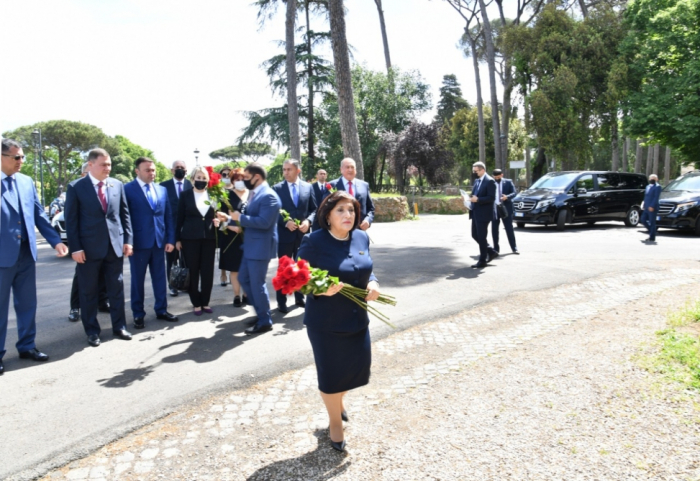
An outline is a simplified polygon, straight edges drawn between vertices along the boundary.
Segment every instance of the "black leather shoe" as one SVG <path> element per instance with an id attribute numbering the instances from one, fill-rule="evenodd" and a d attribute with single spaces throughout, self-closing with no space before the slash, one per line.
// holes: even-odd
<path id="1" fill-rule="evenodd" d="M 114 336 L 123 340 L 130 340 L 132 339 L 132 335 L 125 329 L 121 329 L 119 330 L 113 330 L 113 332 Z"/>
<path id="2" fill-rule="evenodd" d="M 95 347 L 99 346 L 101 342 L 99 336 L 95 334 L 88 336 L 88 344 L 91 346 Z"/>
<path id="3" fill-rule="evenodd" d="M 483 268 L 487 267 L 487 264 L 485 263 L 480 263 L 482 262 L 475 264 L 470 267 L 475 268 Z"/>
<path id="4" fill-rule="evenodd" d="M 285 313 L 289 313 L 289 308 L 286 306 L 279 306 L 279 304 L 277 310 L 282 313 L 287 314 Z"/>
<path id="5" fill-rule="evenodd" d="M 295 305 L 301 307 L 305 307 L 305 305 L 306 305 L 304 300 L 300 300 L 295 302 Z"/>
<path id="6" fill-rule="evenodd" d="M 516 255 L 520 255 L 520 253 L 518 249 L 516 248 L 517 249 L 513 249 L 512 253 Z"/>
<path id="7" fill-rule="evenodd" d="M 341 413 L 341 419 L 345 422 L 349 422 L 349 418 L 346 411 L 344 409 Z"/>
<path id="8" fill-rule="evenodd" d="M 270 325 L 266 325 L 268 326 L 256 326 L 246 329 L 245 332 L 246 335 L 253 335 L 267 332 L 272 330 L 272 326 Z"/>
<path id="9" fill-rule="evenodd" d="M 242 307 L 243 304 L 242 303 L 240 296 L 235 296 L 233 302 L 233 306 L 236 307 Z"/>
<path id="10" fill-rule="evenodd" d="M 49 356 L 35 348 L 28 351 L 24 351 L 19 353 L 19 357 L 22 359 L 31 359 L 35 361 L 44 362 L 49 360 Z"/>
<path id="11" fill-rule="evenodd" d="M 145 324 L 143 316 L 139 318 L 134 318 L 134 328 L 137 329 L 141 329 L 145 328 Z"/>
<path id="12" fill-rule="evenodd" d="M 0 361 L 0 376 L 4 374 L 4 365 L 1 359 Z"/>
<path id="13" fill-rule="evenodd" d="M 487 260 L 487 263 L 490 262 L 499 256 L 499 254 L 497 251 L 493 250 L 492 252 L 489 252 L 489 256 Z"/>
<path id="14" fill-rule="evenodd" d="M 170 288 L 169 291 L 170 296 L 177 297 L 179 294 L 178 290 L 173 288 Z"/>
<path id="15" fill-rule="evenodd" d="M 255 318 L 244 321 L 244 324 L 248 326 L 253 326 L 257 324 L 258 319 L 256 316 Z"/>
<path id="16" fill-rule="evenodd" d="M 170 322 L 174 322 L 178 321 L 178 317 L 166 311 L 166 312 L 161 314 L 157 314 L 157 319 L 162 320 L 164 320 Z"/>
<path id="17" fill-rule="evenodd" d="M 98 309 L 99 312 L 108 313 L 110 312 L 110 307 L 109 303 L 105 303 L 105 304 L 99 306 Z"/>
<path id="18" fill-rule="evenodd" d="M 344 440 L 340 442 L 335 442 L 331 440 L 330 443 L 333 448 L 334 449 L 341 452 L 344 452 L 345 450 L 346 443 L 345 440 Z"/>
<path id="19" fill-rule="evenodd" d="M 68 320 L 72 322 L 76 322 L 80 320 L 80 310 L 78 309 L 71 309 L 68 318 Z"/>

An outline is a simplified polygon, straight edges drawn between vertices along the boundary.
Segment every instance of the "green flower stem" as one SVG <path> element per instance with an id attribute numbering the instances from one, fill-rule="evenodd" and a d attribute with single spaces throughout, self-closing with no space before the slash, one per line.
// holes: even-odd
<path id="1" fill-rule="evenodd" d="M 236 233 L 236 236 L 232 237 L 234 238 L 232 239 L 224 250 L 223 252 L 224 254 L 236 239 L 240 233 Z"/>
<path id="2" fill-rule="evenodd" d="M 397 328 L 390 322 L 388 317 L 382 313 L 372 306 L 370 306 L 365 302 L 362 301 L 349 292 L 343 288 L 338 292 L 343 295 L 347 298 L 355 303 L 369 313 L 373 315 L 386 324 L 395 330 Z"/>

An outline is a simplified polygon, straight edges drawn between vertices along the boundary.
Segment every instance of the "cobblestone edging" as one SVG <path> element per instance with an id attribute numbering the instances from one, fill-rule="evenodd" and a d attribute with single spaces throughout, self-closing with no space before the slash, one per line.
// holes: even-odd
<path id="1" fill-rule="evenodd" d="M 226 396 L 220 396 L 188 411 L 170 416 L 102 449 L 93 455 L 48 474 L 45 479 L 89 480 L 154 479 L 265 479 L 254 475 L 261 467 L 278 461 L 282 442 L 289 443 L 285 450 L 297 456 L 327 442 L 318 440 L 318 431 L 327 427 L 327 416 L 317 395 L 315 367 L 310 367 L 286 374 L 255 387 Z M 350 416 L 359 415 L 374 406 L 411 393 L 415 389 L 427 389 L 446 375 L 457 372 L 477 360 L 513 349 L 536 338 L 658 292 L 698 282 L 700 273 L 699 269 L 674 269 L 608 276 L 515 297 L 524 301 L 513 313 L 496 304 L 478 306 L 463 314 L 398 333 L 373 344 L 375 366 L 382 365 L 385 369 L 375 369 L 370 385 L 352 393 L 348 409 Z M 261 443 L 266 443 L 271 453 L 257 453 Z M 300 479 L 290 472 L 288 478 L 284 476 L 274 479 Z M 363 450 L 362 445 L 350 449 Z"/>

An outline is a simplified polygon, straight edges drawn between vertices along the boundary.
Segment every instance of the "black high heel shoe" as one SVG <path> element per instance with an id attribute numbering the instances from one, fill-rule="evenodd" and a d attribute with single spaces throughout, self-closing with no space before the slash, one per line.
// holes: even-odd
<path id="1" fill-rule="evenodd" d="M 344 452 L 346 444 L 345 440 L 344 440 L 340 442 L 335 442 L 331 440 L 330 443 L 333 449 L 338 450 L 336 451 Z"/>
<path id="2" fill-rule="evenodd" d="M 346 411 L 344 409 L 341 413 L 341 419 L 345 422 L 349 422 L 349 418 Z"/>

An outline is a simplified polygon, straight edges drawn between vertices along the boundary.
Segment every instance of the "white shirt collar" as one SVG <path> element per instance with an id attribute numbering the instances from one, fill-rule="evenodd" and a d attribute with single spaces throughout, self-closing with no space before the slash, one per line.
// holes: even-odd
<path id="1" fill-rule="evenodd" d="M 257 186 L 251 191 L 255 194 L 257 194 L 260 190 L 261 188 L 268 185 L 269 184 L 265 181 L 263 182 Z"/>
<path id="2" fill-rule="evenodd" d="M 7 177 L 11 177 L 4 173 L 5 172 L 0 171 L 0 180 L 4 180 Z M 14 173 L 12 177 L 14 178 Z"/>
<path id="3" fill-rule="evenodd" d="M 350 181 L 344 177 L 341 177 L 343 181 L 345 189 L 346 189 L 347 191 L 349 182 L 353 182 L 353 185 L 356 186 L 356 179 L 354 179 L 351 181 Z"/>
<path id="4" fill-rule="evenodd" d="M 141 180 L 141 179 L 137 177 L 136 180 L 139 184 L 141 188 L 141 189 L 145 191 L 144 186 L 147 184 Z M 152 182 L 151 184 L 148 185 L 152 185 Z"/>
<path id="5" fill-rule="evenodd" d="M 100 181 L 95 178 L 95 177 L 90 174 L 92 173 L 88 173 L 88 175 L 95 188 Z M 104 185 L 107 185 L 108 183 L 109 177 L 102 181 Z"/>

